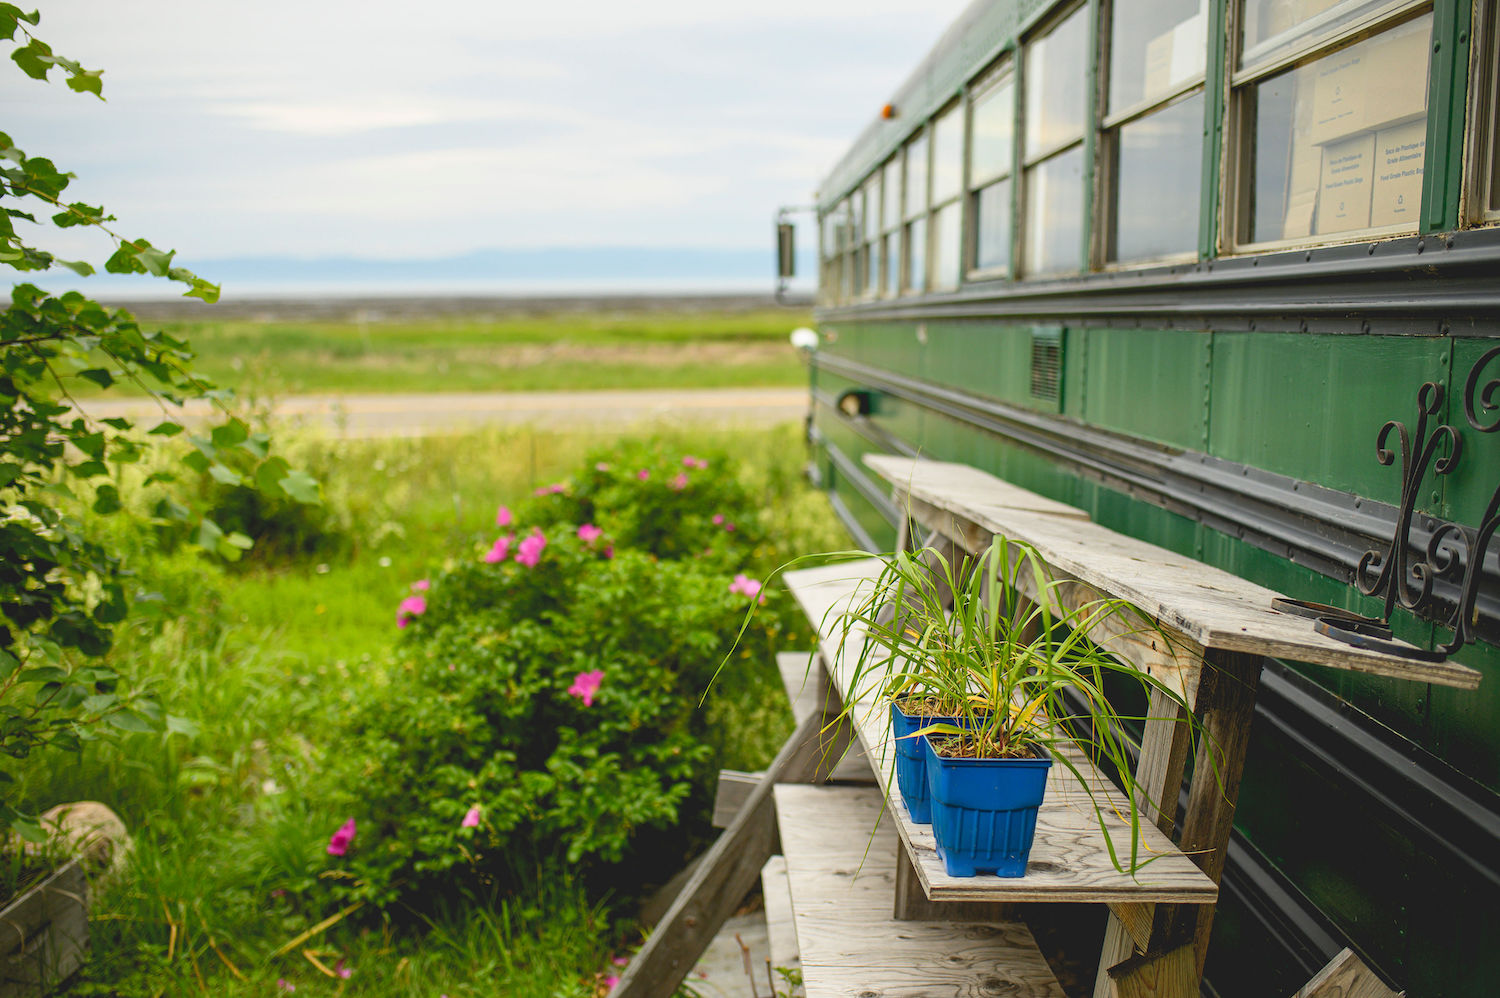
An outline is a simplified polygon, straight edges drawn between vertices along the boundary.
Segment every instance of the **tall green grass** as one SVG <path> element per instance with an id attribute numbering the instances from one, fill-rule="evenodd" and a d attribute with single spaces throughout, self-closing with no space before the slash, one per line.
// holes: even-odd
<path id="1" fill-rule="evenodd" d="M 80 756 L 59 754 L 28 760 L 18 774 L 25 801 L 38 809 L 69 800 L 100 799 L 121 813 L 136 838 L 130 865 L 94 904 L 93 957 L 74 993 L 104 995 L 269 995 L 283 978 L 302 994 L 583 996 L 596 994 L 610 955 L 638 937 L 631 913 L 585 895 L 564 869 L 538 868 L 530 891 L 440 915 L 419 934 L 403 934 L 356 916 L 344 919 L 288 947 L 315 926 L 326 913 L 294 909 L 280 886 L 317 875 L 329 834 L 346 816 L 329 810 L 324 761 L 340 751 L 339 728 L 356 701 L 382 695 L 395 636 L 394 607 L 411 582 L 451 558 L 469 557 L 473 535 L 493 532 L 495 507 L 572 471 L 592 449 L 610 444 L 610 434 L 503 429 L 452 437 L 347 442 L 312 436 L 280 442 L 296 464 L 312 469 L 326 484 L 329 542 L 309 559 L 229 567 L 207 562 L 193 552 L 159 553 L 142 525 L 117 517 L 106 540 L 129 560 L 140 588 L 158 593 L 166 615 L 123 627 L 112 658 L 122 671 L 150 684 L 168 710 L 195 722 L 197 733 L 88 744 Z M 795 426 L 766 431 L 666 433 L 686 453 L 726 446 L 743 457 L 745 481 L 760 495 L 777 554 L 847 546 L 823 498 L 799 482 L 801 447 Z M 723 765 L 746 769 L 764 766 L 791 727 L 772 663 L 749 663 L 708 702 L 719 726 L 737 732 Z M 352 973 L 347 979 L 325 975 L 341 958 Z"/>
<path id="2" fill-rule="evenodd" d="M 219 383 L 238 384 L 262 394 L 337 392 L 529 391 L 691 387 L 790 386 L 805 383 L 805 372 L 786 339 L 790 330 L 811 320 L 804 310 L 682 311 L 438 317 L 425 319 L 210 321 L 166 324 L 169 330 L 191 342 L 197 354 L 196 370 Z M 81 395 L 95 394 L 97 389 L 85 380 L 76 385 Z M 120 383 L 111 394 L 130 393 L 132 386 Z"/>

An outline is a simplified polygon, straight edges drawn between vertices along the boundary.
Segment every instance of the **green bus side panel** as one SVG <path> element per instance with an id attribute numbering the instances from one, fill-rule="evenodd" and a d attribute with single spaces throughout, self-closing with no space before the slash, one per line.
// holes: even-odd
<path id="1" fill-rule="evenodd" d="M 1453 355 L 1452 368 L 1457 374 L 1457 381 L 1450 386 L 1447 399 L 1448 421 L 1463 435 L 1465 451 L 1456 470 L 1449 475 L 1439 478 L 1446 497 L 1444 517 L 1469 524 L 1478 524 L 1495 490 L 1497 482 L 1496 468 L 1500 466 L 1500 431 L 1488 435 L 1475 431 L 1466 420 L 1464 400 L 1464 383 L 1474 365 L 1497 343 L 1493 340 L 1454 339 L 1452 349 Z M 1481 394 L 1486 382 L 1500 378 L 1500 356 L 1488 361 L 1479 374 L 1476 394 Z M 1482 426 L 1500 423 L 1500 409 L 1485 412 L 1481 398 L 1476 400 L 1476 416 Z"/>
<path id="2" fill-rule="evenodd" d="M 1383 423 L 1394 418 L 1415 429 L 1418 388 L 1423 381 L 1446 381 L 1449 341 L 1445 338 L 1311 335 L 1302 334 L 1215 333 L 1213 344 L 1209 454 L 1393 504 L 1400 502 L 1400 466 L 1382 467 L 1376 460 L 1376 438 Z M 1417 505 L 1426 511 L 1440 505 L 1428 492 Z"/>
<path id="3" fill-rule="evenodd" d="M 1027 405 L 1030 401 L 1031 327 L 987 323 L 955 322 L 927 324 L 926 377 L 933 382 L 1016 405 Z"/>
<path id="4" fill-rule="evenodd" d="M 1467 646 L 1454 658 L 1484 674 L 1480 687 L 1472 691 L 1456 690 L 1448 687 L 1432 686 L 1429 692 L 1429 720 L 1426 749 L 1500 794 L 1500 752 L 1496 746 L 1496 728 L 1500 713 L 1500 650 L 1486 643 Z"/>
<path id="5" fill-rule="evenodd" d="M 1089 329 L 1083 343 L 1086 356 L 1080 365 L 1084 381 L 1080 394 L 1066 394 L 1065 404 L 1082 406 L 1064 412 L 1089 424 L 1181 448 L 1206 450 L 1211 339 L 1208 333 L 1136 329 Z M 1079 337 L 1073 334 L 1067 341 L 1066 352 L 1075 352 Z"/>

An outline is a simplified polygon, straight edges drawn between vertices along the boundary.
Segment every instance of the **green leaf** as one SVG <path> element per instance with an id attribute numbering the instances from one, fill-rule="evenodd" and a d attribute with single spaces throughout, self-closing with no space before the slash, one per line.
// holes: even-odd
<path id="1" fill-rule="evenodd" d="M 163 277 L 167 275 L 171 260 L 176 251 L 163 251 L 150 247 L 148 243 L 145 248 L 140 249 L 133 254 L 134 259 L 138 261 L 145 270 L 153 276 Z"/>
<path id="2" fill-rule="evenodd" d="M 179 423 L 168 421 L 163 421 L 148 431 L 148 435 L 156 435 L 169 437 L 178 435 L 184 431 L 184 427 Z"/>
<path id="3" fill-rule="evenodd" d="M 242 550 L 249 550 L 253 547 L 254 541 L 248 536 L 239 532 L 231 532 L 225 538 L 225 542 L 236 549 Z"/>
<path id="4" fill-rule="evenodd" d="M 96 714 L 101 713 L 118 703 L 119 698 L 117 694 L 111 693 L 99 693 L 86 697 L 80 705 L 80 709 L 86 714 Z"/>
<path id="5" fill-rule="evenodd" d="M 102 100 L 102 83 L 101 78 L 102 70 L 84 70 L 80 67 L 76 71 L 70 68 L 67 86 L 76 92 L 85 92 L 92 93 Z"/>
<path id="6" fill-rule="evenodd" d="M 165 725 L 168 732 L 172 733 L 181 734 L 190 738 L 195 737 L 199 734 L 199 726 L 190 719 L 168 714 L 165 719 Z"/>
<path id="7" fill-rule="evenodd" d="M 94 275 L 96 271 L 92 264 L 85 261 L 72 261 L 59 258 L 54 258 L 52 262 L 57 265 L 61 266 L 83 277 L 88 277 Z"/>
<path id="8" fill-rule="evenodd" d="M 47 843 L 47 837 L 41 825 L 37 822 L 13 811 L 9 816 L 9 827 L 21 838 L 34 844 L 41 845 Z"/>
<path id="9" fill-rule="evenodd" d="M 215 480 L 223 484 L 233 486 L 242 484 L 242 480 L 239 474 L 221 463 L 213 462 L 209 468 L 209 474 Z"/>
<path id="10" fill-rule="evenodd" d="M 99 487 L 95 501 L 92 507 L 93 512 L 100 515 L 108 515 L 119 511 L 122 507 L 118 490 L 114 485 L 106 484 Z"/>
<path id="11" fill-rule="evenodd" d="M 277 457 L 265 461 L 256 469 L 254 476 L 257 489 L 267 496 L 274 497 L 285 493 L 280 484 L 281 479 L 287 476 L 290 471 L 289 465 L 284 459 Z"/>
<path id="12" fill-rule="evenodd" d="M 147 719 L 135 711 L 129 709 L 119 710 L 105 715 L 105 720 L 115 727 L 128 732 L 141 733 L 149 733 L 154 729 Z"/>
<path id="13" fill-rule="evenodd" d="M 299 470 L 291 472 L 278 483 L 285 492 L 295 500 L 303 504 L 316 505 L 321 504 L 322 500 L 319 483 L 305 472 Z"/>
<path id="14" fill-rule="evenodd" d="M 94 368 L 78 372 L 78 376 L 88 380 L 98 385 L 102 388 L 108 388 L 112 386 L 115 380 L 111 372 L 103 368 Z"/>
<path id="15" fill-rule="evenodd" d="M 212 429 L 211 438 L 215 447 L 223 449 L 239 445 L 249 437 L 249 428 L 244 422 L 237 418 L 232 418 L 223 424 Z"/>
<path id="16" fill-rule="evenodd" d="M 223 530 L 212 520 L 206 517 L 200 522 L 197 534 L 197 543 L 199 547 L 209 551 L 218 550 L 219 542 L 224 536 Z"/>
<path id="17" fill-rule="evenodd" d="M 33 38 L 24 46 L 15 50 L 10 57 L 32 79 L 45 80 L 48 72 L 55 62 L 51 55 L 50 45 Z"/>
<path id="18" fill-rule="evenodd" d="M 183 297 L 198 298 L 210 304 L 216 303 L 219 299 L 221 294 L 221 287 L 195 276 L 191 279 L 189 291 L 184 292 Z"/>

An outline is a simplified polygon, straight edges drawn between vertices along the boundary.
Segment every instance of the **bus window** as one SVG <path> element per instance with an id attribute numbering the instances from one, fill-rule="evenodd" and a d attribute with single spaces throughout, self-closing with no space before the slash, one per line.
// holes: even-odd
<path id="1" fill-rule="evenodd" d="M 1015 85 L 1007 65 L 976 86 L 971 98 L 969 164 L 974 234 L 971 238 L 971 268 L 977 272 L 1003 272 L 1009 270 L 1011 258 L 1011 177 L 1014 149 Z"/>
<path id="2" fill-rule="evenodd" d="M 962 222 L 963 156 L 963 106 L 955 104 L 935 118 L 932 130 L 931 232 L 932 260 L 931 287 L 936 290 L 950 290 L 958 287 L 961 277 Z"/>
<path id="3" fill-rule="evenodd" d="M 907 224 L 905 238 L 907 269 L 904 288 L 907 293 L 917 294 L 925 291 L 927 287 L 925 263 L 926 263 L 926 219 L 919 218 Z"/>
<path id="4" fill-rule="evenodd" d="M 1088 8 L 1080 6 L 1043 36 L 1030 43 L 1025 51 L 1025 228 L 1023 268 L 1027 275 L 1043 275 L 1079 271 L 1083 257 L 1082 246 L 1084 198 L 1082 141 L 1085 124 L 1087 73 L 1079 70 L 1087 66 Z"/>
<path id="5" fill-rule="evenodd" d="M 887 162 L 882 171 L 882 255 L 884 282 L 880 293 L 885 297 L 893 297 L 899 293 L 900 277 L 902 271 L 900 230 L 902 194 L 901 167 L 903 159 L 898 155 Z"/>
<path id="6" fill-rule="evenodd" d="M 1384 6 L 1390 6 L 1390 0 L 1244 0 L 1241 21 L 1241 66 L 1250 65 L 1299 45 L 1308 39 L 1335 34 L 1354 19 Z"/>
<path id="7" fill-rule="evenodd" d="M 1207 50 L 1207 0 L 1116 0 L 1112 10 L 1108 64 L 1109 79 L 1103 162 L 1109 192 L 1103 226 L 1105 263 L 1135 263 L 1191 254 L 1198 248 L 1205 110 L 1203 90 Z"/>
<path id="8" fill-rule="evenodd" d="M 1257 79 L 1236 90 L 1237 99 L 1250 102 L 1241 120 L 1253 123 L 1248 161 L 1238 164 L 1246 172 L 1238 205 L 1240 242 L 1260 243 L 1372 232 L 1383 234 L 1414 232 L 1418 226 L 1426 146 L 1427 89 L 1432 17 L 1428 12 L 1350 46 L 1315 53 L 1293 69 Z"/>

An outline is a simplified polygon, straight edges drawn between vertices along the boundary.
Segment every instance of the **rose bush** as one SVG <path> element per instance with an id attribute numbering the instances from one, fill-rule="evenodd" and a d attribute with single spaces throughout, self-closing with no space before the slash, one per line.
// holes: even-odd
<path id="1" fill-rule="evenodd" d="M 344 809 L 359 829 L 357 838 L 340 840 L 319 881 L 333 885 L 337 900 L 418 909 L 507 887 L 539 862 L 560 861 L 593 886 L 626 896 L 678 869 L 702 836 L 723 740 L 699 701 L 732 642 L 749 601 L 763 596 L 752 578 L 759 528 L 750 495 L 716 459 L 657 452 L 648 444 L 627 454 L 596 456 L 579 476 L 496 512 L 497 534 L 478 537 L 443 570 L 399 595 L 400 654 L 388 684 L 372 689 L 338 753 Z M 787 609 L 773 596 L 744 645 L 766 655 Z"/>

